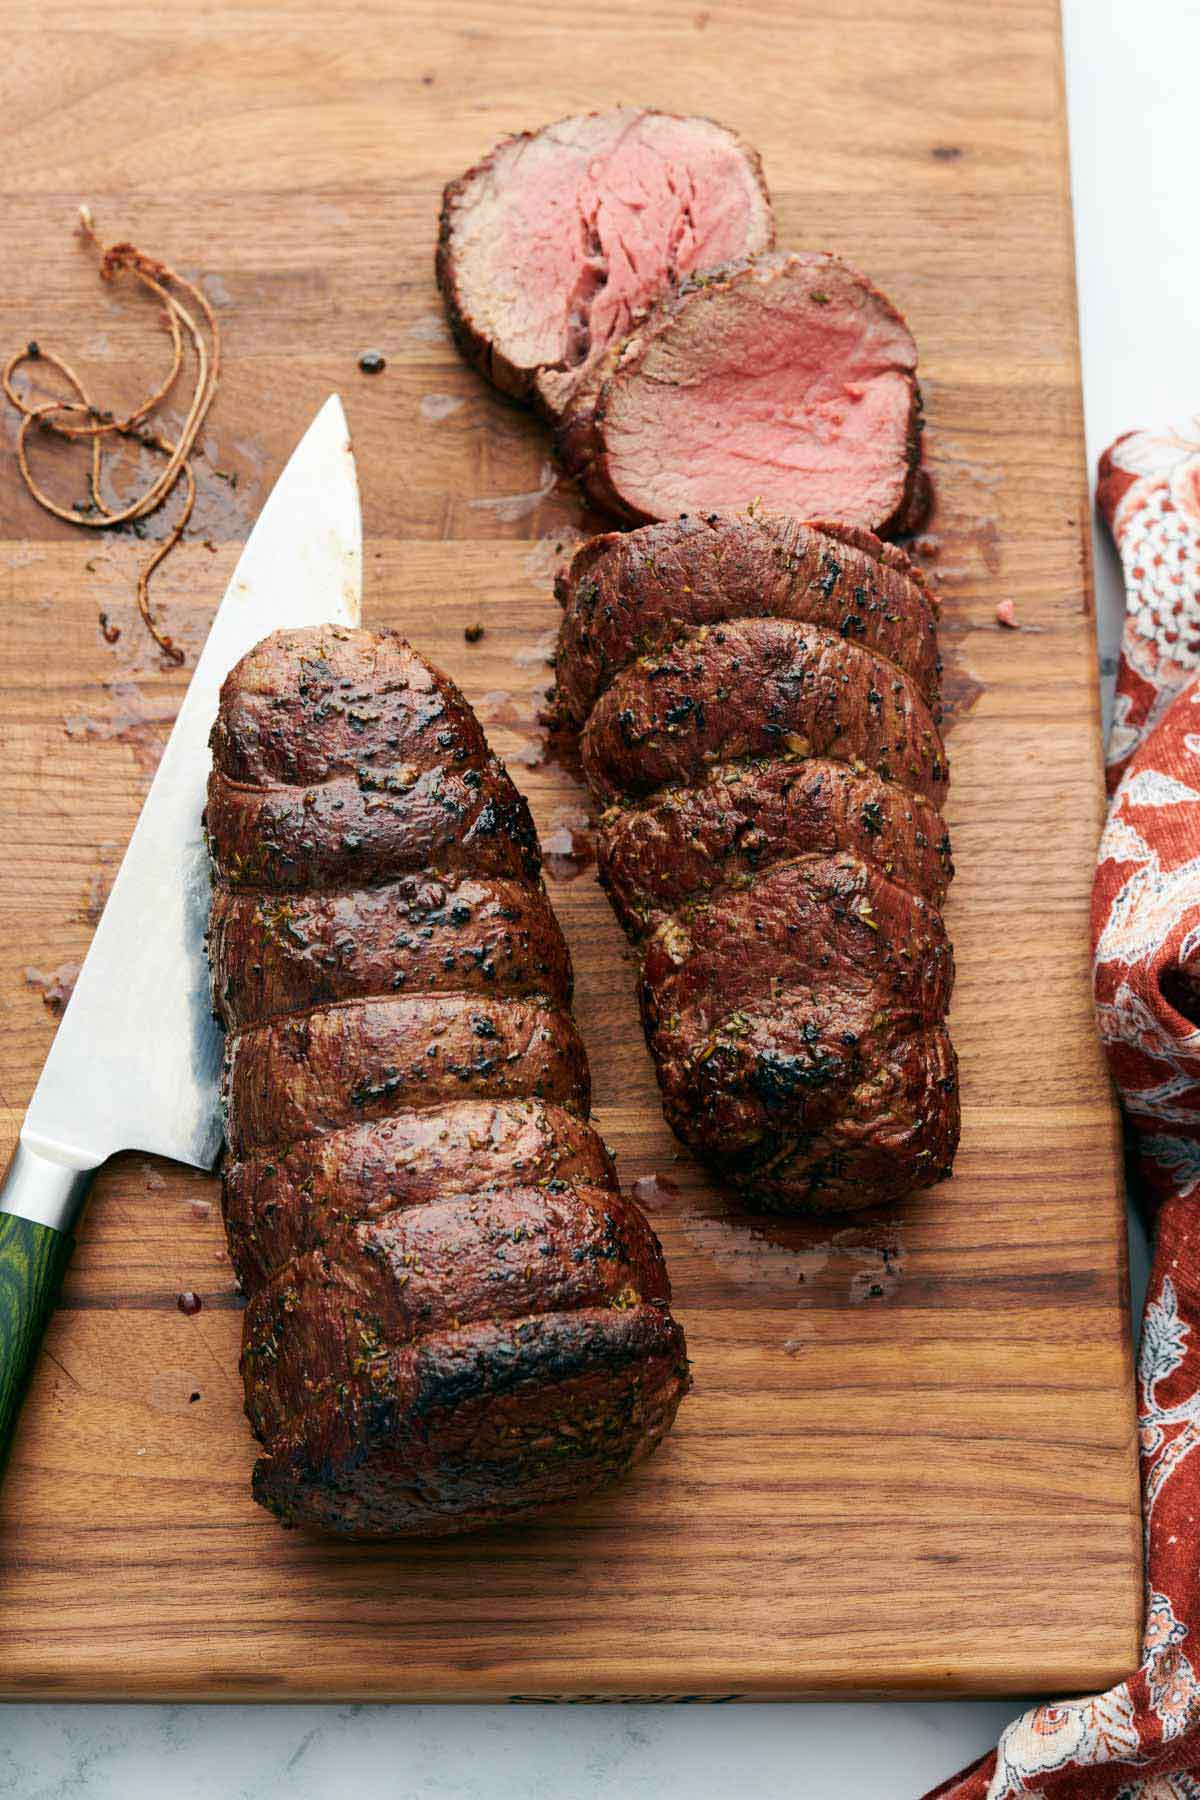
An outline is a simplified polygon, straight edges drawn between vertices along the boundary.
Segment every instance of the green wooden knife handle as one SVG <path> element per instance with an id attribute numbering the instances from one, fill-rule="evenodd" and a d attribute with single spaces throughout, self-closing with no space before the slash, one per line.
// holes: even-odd
<path id="1" fill-rule="evenodd" d="M 39 1222 L 0 1212 L 0 1476 L 6 1464 L 20 1409 L 34 1368 L 45 1327 L 57 1303 L 63 1275 L 74 1247 L 74 1239 Z"/>
<path id="2" fill-rule="evenodd" d="M 6 1465 L 21 1406 L 34 1368 L 45 1327 L 57 1303 L 63 1276 L 75 1243 L 70 1229 L 81 1207 L 93 1173 L 66 1167 L 20 1144 L 0 1187 L 0 1477 Z"/>

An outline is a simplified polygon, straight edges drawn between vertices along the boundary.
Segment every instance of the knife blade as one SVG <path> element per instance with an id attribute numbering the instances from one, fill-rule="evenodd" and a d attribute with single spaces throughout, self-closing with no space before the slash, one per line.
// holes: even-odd
<path id="1" fill-rule="evenodd" d="M 201 824 L 209 765 L 208 745 L 222 682 L 235 663 L 263 637 L 277 628 L 331 622 L 358 624 L 361 600 L 361 523 L 354 461 L 342 405 L 335 395 L 324 404 L 285 467 L 259 516 L 220 604 L 72 995 L 33 1094 L 0 1195 L 0 1466 L 71 1247 L 70 1234 L 95 1171 L 117 1150 L 139 1149 L 211 1169 L 222 1142 L 218 1087 L 222 1035 L 212 1015 L 204 943 L 209 903 L 208 859 Z"/>

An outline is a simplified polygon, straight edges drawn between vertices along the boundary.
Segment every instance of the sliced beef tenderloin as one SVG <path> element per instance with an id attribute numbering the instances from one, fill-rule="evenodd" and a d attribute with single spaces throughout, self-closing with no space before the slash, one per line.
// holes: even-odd
<path id="1" fill-rule="evenodd" d="M 623 540 L 598 539 L 578 552 L 561 592 L 565 610 L 557 667 L 566 712 L 585 717 L 583 767 L 599 805 L 598 870 L 622 924 L 639 949 L 641 1009 L 669 1123 L 683 1141 L 761 1203 L 781 1208 L 857 1208 L 939 1180 L 949 1171 L 959 1132 L 956 1068 L 944 1024 L 954 970 L 939 910 L 953 871 L 939 805 L 949 778 L 937 720 L 936 608 L 904 557 L 857 526 L 797 527 L 745 516 L 644 527 Z"/>
<path id="2" fill-rule="evenodd" d="M 232 1260 L 250 1297 L 242 1352 L 248 1417 L 264 1449 L 253 1478 L 256 1496 L 284 1520 L 359 1537 L 466 1530 L 584 1494 L 649 1453 L 669 1426 L 688 1382 L 684 1338 L 673 1318 L 660 1247 L 643 1215 L 620 1199 L 610 1158 L 588 1122 L 588 1062 L 569 1013 L 570 958 L 540 881 L 540 854 L 527 809 L 490 753 L 461 694 L 393 635 L 329 629 L 276 634 L 234 669 L 223 691 L 206 816 L 215 877 L 210 946 L 216 1007 L 227 1029 L 225 1214 Z M 435 799 L 466 794 L 452 830 Z"/>
<path id="3" fill-rule="evenodd" d="M 631 107 L 573 117 L 502 141 L 480 164 L 446 186 L 435 269 L 452 328 L 463 353 L 502 390 L 519 398 L 532 398 L 556 416 L 601 356 L 663 292 L 685 276 L 758 253 L 774 242 L 771 212 L 758 155 L 732 132 L 710 120 Z"/>
<path id="4" fill-rule="evenodd" d="M 598 505 L 633 523 L 760 504 L 767 512 L 838 522 L 881 534 L 913 528 L 925 495 L 919 468 L 921 421 L 914 340 L 898 310 L 867 279 L 832 255 L 795 252 L 767 254 L 733 270 L 693 280 L 663 299 L 596 367 L 561 423 L 559 454 Z"/>
<path id="5" fill-rule="evenodd" d="M 880 654 L 910 676 L 936 717 L 940 703 L 936 600 L 920 572 L 903 553 L 867 533 L 844 534 L 843 528 L 743 512 L 676 518 L 634 533 L 610 533 L 590 540 L 577 553 L 557 589 L 565 608 L 558 661 L 558 694 L 567 717 L 579 726 L 615 677 L 640 655 L 664 651 L 690 627 L 756 617 L 790 618 L 821 626 Z"/>

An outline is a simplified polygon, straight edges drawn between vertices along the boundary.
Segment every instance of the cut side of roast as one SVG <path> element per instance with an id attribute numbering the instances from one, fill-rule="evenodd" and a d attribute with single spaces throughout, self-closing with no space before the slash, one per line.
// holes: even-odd
<path id="1" fill-rule="evenodd" d="M 667 289 L 689 275 L 756 254 L 773 244 L 772 216 L 758 155 L 734 133 L 708 119 L 633 108 L 575 116 L 502 141 L 484 160 L 444 190 L 436 273 L 456 339 L 467 358 L 506 393 L 536 402 L 556 417 L 598 360 Z"/>
<path id="2" fill-rule="evenodd" d="M 557 437 L 560 455 L 597 505 L 633 523 L 756 505 L 800 519 L 819 518 L 883 534 L 913 528 L 924 504 L 924 481 L 919 470 L 921 421 L 914 340 L 900 312 L 867 278 L 832 255 L 804 252 L 765 254 L 739 268 L 695 279 L 667 296 L 598 363 L 568 410 Z"/>
<path id="3" fill-rule="evenodd" d="M 226 1030 L 224 1209 L 231 1259 L 247 1296 L 242 1360 L 247 1416 L 262 1447 L 253 1492 L 281 1521 L 354 1537 L 443 1534 L 529 1516 L 609 1482 L 651 1452 L 669 1428 L 689 1381 L 684 1336 L 671 1314 L 663 1253 L 646 1218 L 620 1195 L 611 1159 L 588 1120 L 591 1077 L 570 1012 L 571 959 L 540 879 L 540 850 L 526 803 L 494 757 L 461 693 L 398 637 L 333 627 L 278 633 L 242 660 L 223 686 L 206 817 L 215 873 L 210 939 L 214 1007 Z"/>

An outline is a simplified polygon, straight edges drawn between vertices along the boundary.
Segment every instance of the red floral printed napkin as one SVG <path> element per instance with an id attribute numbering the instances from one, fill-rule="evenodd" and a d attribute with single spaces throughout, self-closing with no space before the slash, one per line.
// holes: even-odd
<path id="1" fill-rule="evenodd" d="M 1105 1694 L 1035 1707 L 1007 1728 L 995 1752 L 935 1791 L 944 1800 L 1200 1800 L 1200 1455 L 1200 1256 L 1200 678 L 1200 419 L 1193 437 L 1131 433 L 1118 440 L 1100 461 L 1098 500 L 1121 555 L 1127 592 L 1127 612 L 1109 751 L 1110 810 L 1098 853 L 1092 912 L 1095 999 L 1100 1032 L 1135 1143 L 1142 1176 L 1157 1208 L 1154 1264 L 1143 1319 L 1138 1378 L 1148 1606 L 1141 1667 Z"/>

